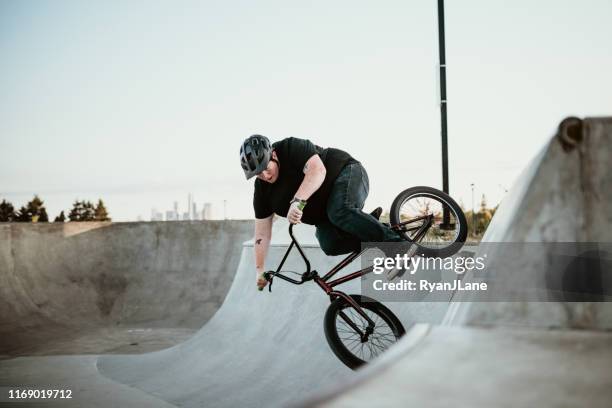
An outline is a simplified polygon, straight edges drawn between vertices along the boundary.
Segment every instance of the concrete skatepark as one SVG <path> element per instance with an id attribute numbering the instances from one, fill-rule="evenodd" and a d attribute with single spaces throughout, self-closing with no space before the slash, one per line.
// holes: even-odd
<path id="1" fill-rule="evenodd" d="M 192 335 L 218 310 L 232 282 L 240 257 L 242 242 L 252 235 L 253 221 L 228 221 L 201 223 L 77 223 L 34 225 L 16 223 L 0 225 L 0 329 L 0 356 L 125 352 L 140 352 L 171 345 Z"/>
<path id="2" fill-rule="evenodd" d="M 251 235 L 252 223 L 233 221 L 212 223 L 135 223 L 82 226 L 0 225 L 0 335 L 0 387 L 72 388 L 74 399 L 35 403 L 44 406 L 153 406 L 218 407 L 255 406 L 479 406 L 609 406 L 612 399 L 612 309 L 609 303 L 478 303 L 459 298 L 437 303 L 388 303 L 409 332 L 398 344 L 364 369 L 353 372 L 341 364 L 330 351 L 323 334 L 322 318 L 329 301 L 315 285 L 293 286 L 276 281 L 272 292 L 257 292 L 254 287 L 252 242 L 241 243 Z M 568 120 L 527 168 L 500 207 L 482 242 L 612 242 L 611 163 L 612 118 Z M 339 261 L 325 256 L 317 246 L 310 227 L 295 228 L 315 269 L 323 272 Z M 287 246 L 286 223 L 277 222 L 267 267 L 274 268 Z M 537 277 L 548 254 L 527 256 L 521 267 Z M 286 269 L 302 272 L 301 260 L 293 255 Z M 359 293 L 359 283 L 343 287 L 347 293 Z M 514 276 L 508 276 L 508 285 L 516 284 Z"/>

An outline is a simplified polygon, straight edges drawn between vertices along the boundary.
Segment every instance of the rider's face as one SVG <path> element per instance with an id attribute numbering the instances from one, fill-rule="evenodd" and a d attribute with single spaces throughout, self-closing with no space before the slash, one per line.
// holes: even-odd
<path id="1" fill-rule="evenodd" d="M 270 160 L 266 169 L 261 173 L 257 175 L 257 178 L 269 183 L 274 183 L 278 179 L 279 171 L 279 167 L 277 162 Z M 273 150 L 272 157 L 276 160 L 277 158 L 276 153 Z"/>

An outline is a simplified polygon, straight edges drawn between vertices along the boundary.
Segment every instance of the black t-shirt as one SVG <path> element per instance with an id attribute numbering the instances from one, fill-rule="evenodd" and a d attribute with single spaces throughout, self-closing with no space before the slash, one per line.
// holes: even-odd
<path id="1" fill-rule="evenodd" d="M 256 218 L 261 219 L 266 218 L 275 213 L 280 216 L 286 217 L 289 208 L 289 204 L 295 195 L 305 176 L 303 170 L 306 163 L 313 155 L 318 154 L 325 165 L 326 171 L 326 176 L 322 185 L 309 199 L 302 216 L 302 222 L 308 224 L 315 225 L 323 221 L 327 220 L 326 207 L 330 191 L 335 180 L 341 171 L 346 165 L 357 161 L 344 151 L 332 148 L 321 148 L 308 140 L 290 137 L 277 142 L 272 145 L 278 157 L 279 165 L 279 174 L 277 180 L 272 184 L 259 179 L 255 179 L 255 184 L 253 204 Z"/>

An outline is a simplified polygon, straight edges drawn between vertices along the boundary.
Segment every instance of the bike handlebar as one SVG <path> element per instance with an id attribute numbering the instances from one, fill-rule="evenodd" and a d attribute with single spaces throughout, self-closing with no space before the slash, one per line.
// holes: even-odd
<path id="1" fill-rule="evenodd" d="M 289 246 L 276 272 L 278 273 L 282 267 L 287 257 L 294 245 L 295 245 L 299 252 L 306 266 L 306 270 L 305 274 L 310 274 L 311 270 L 310 263 L 303 251 L 297 240 L 293 234 L 293 230 L 294 224 L 289 224 L 289 234 L 291 238 L 292 242 Z"/>
<path id="2" fill-rule="evenodd" d="M 270 283 L 269 289 L 271 290 L 272 281 L 275 276 L 291 283 L 299 285 L 313 279 L 316 275 L 316 271 L 311 271 L 310 263 L 293 234 L 293 230 L 294 224 L 290 224 L 289 229 L 289 234 L 292 241 L 287 250 L 276 271 L 268 271 L 264 272 L 264 278 Z M 293 246 L 297 248 L 306 266 L 306 272 L 303 273 L 301 280 L 292 279 L 281 273 L 281 270 Z"/>

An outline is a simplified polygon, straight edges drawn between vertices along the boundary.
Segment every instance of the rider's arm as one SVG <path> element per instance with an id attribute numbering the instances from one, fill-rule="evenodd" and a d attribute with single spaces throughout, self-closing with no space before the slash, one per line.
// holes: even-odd
<path id="1" fill-rule="evenodd" d="M 296 197 L 302 200 L 307 200 L 321 187 L 326 175 L 326 169 L 319 155 L 315 153 L 306 163 L 303 169 L 305 176 L 300 186 L 295 194 Z"/>
<path id="2" fill-rule="evenodd" d="M 256 219 L 255 224 L 254 249 L 257 273 L 260 274 L 264 272 L 264 265 L 270 242 L 272 233 L 273 214 L 268 217 L 263 219 Z"/>

